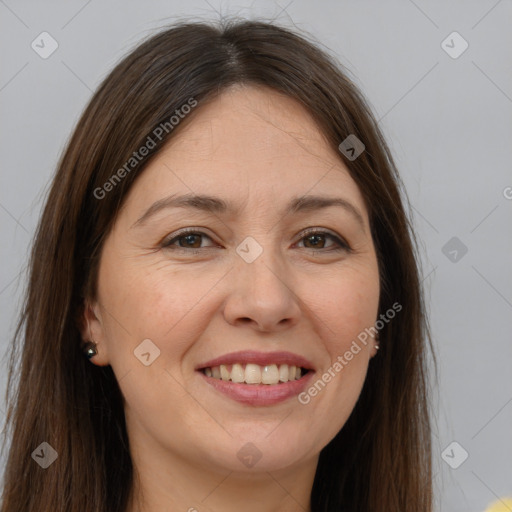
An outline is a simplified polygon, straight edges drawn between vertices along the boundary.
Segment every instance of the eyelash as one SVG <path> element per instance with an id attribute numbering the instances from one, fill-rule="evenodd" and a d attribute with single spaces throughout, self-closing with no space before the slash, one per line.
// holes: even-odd
<path id="1" fill-rule="evenodd" d="M 340 251 L 351 252 L 352 250 L 350 246 L 345 241 L 329 232 L 311 227 L 303 232 L 299 242 L 314 235 L 323 235 L 332 239 L 338 244 L 338 247 L 325 249 L 323 248 L 317 250 L 313 248 L 304 248 L 314 252 L 336 252 Z M 175 246 L 172 245 L 181 238 L 185 237 L 188 235 L 195 235 L 204 236 L 212 240 L 211 237 L 204 233 L 193 228 L 186 228 L 181 231 L 170 239 L 167 239 L 162 242 L 161 247 L 172 250 L 177 250 L 182 252 L 186 252 L 202 250 L 207 248 L 190 248 Z"/>

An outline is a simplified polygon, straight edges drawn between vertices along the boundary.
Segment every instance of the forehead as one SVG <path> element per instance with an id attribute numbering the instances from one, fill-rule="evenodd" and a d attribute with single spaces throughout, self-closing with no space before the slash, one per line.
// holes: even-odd
<path id="1" fill-rule="evenodd" d="M 179 130 L 138 178 L 130 194 L 130 202 L 139 207 L 173 193 L 209 194 L 225 198 L 234 204 L 250 201 L 248 206 L 259 205 L 277 206 L 288 202 L 289 198 L 308 194 L 344 195 L 365 213 L 364 201 L 356 184 L 351 177 L 339 154 L 330 146 L 312 117 L 296 100 L 265 87 L 236 85 L 228 89 L 212 101 L 199 105 L 191 115 L 183 120 Z"/>
<path id="2" fill-rule="evenodd" d="M 167 149 L 175 151 L 188 151 L 195 150 L 193 157 L 217 158 L 221 157 L 225 160 L 236 158 L 242 161 L 252 160 L 255 151 L 260 153 L 257 162 L 279 157 L 296 160 L 302 158 L 305 152 L 309 154 L 308 163 L 310 159 L 329 160 L 333 163 L 339 160 L 339 156 L 330 149 L 321 131 L 310 114 L 294 99 L 267 87 L 237 84 L 226 90 L 213 100 L 199 106 L 190 118 L 184 120 L 184 126 L 167 145 Z"/>

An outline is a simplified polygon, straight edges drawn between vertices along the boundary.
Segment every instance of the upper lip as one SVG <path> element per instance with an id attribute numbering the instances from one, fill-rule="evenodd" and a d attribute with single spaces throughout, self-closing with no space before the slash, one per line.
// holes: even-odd
<path id="1" fill-rule="evenodd" d="M 237 363 L 245 364 L 246 363 L 253 363 L 261 366 L 273 364 L 285 364 L 297 366 L 310 370 L 314 369 L 312 363 L 304 357 L 293 353 L 284 351 L 266 352 L 262 352 L 247 350 L 226 354 L 200 364 L 195 368 L 196 370 L 223 365 L 229 365 Z"/>

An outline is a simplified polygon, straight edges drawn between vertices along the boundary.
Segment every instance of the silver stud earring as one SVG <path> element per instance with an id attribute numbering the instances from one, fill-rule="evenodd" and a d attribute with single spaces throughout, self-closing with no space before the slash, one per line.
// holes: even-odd
<path id="1" fill-rule="evenodd" d="M 96 343 L 92 341 L 87 341 L 89 342 L 86 342 L 83 348 L 84 354 L 90 359 L 96 355 L 98 354 L 97 348 L 97 344 Z"/>
<path id="2" fill-rule="evenodd" d="M 83 345 L 83 351 L 86 356 L 90 359 L 96 355 L 98 354 L 97 348 L 97 344 L 94 341 L 90 340 Z M 89 334 L 90 332 L 89 319 L 87 317 L 87 323 Z"/>

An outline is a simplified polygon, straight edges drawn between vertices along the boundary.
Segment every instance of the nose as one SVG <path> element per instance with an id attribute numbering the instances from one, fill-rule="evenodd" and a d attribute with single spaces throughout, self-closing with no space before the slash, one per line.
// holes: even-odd
<path id="1" fill-rule="evenodd" d="M 230 324 L 239 326 L 245 324 L 261 332 L 273 332 L 288 329 L 298 323 L 301 312 L 299 298 L 296 294 L 290 273 L 281 262 L 277 256 L 266 255 L 265 251 L 254 261 L 249 263 L 241 258 L 236 263 L 231 276 L 231 284 L 225 304 L 224 311 L 225 318 Z"/>

